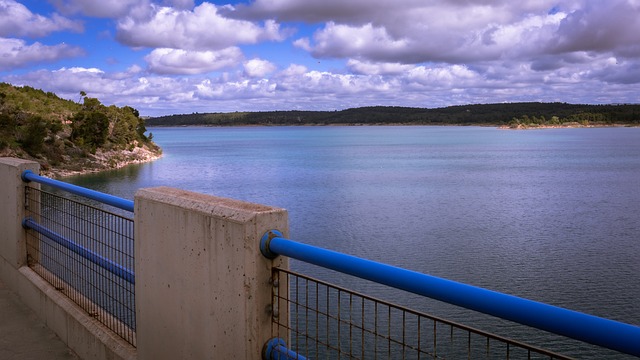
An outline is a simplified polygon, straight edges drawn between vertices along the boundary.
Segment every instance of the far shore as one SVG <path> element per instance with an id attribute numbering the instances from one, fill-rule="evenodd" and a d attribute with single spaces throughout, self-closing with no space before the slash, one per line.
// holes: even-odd
<path id="1" fill-rule="evenodd" d="M 179 128 L 202 127 L 222 128 L 241 127 L 333 127 L 376 126 L 410 126 L 455 127 L 473 126 L 482 127 L 494 127 L 498 129 L 515 130 L 549 129 L 572 128 L 607 128 L 626 127 L 633 128 L 640 127 L 640 124 L 636 125 L 630 124 L 588 124 L 570 123 L 554 125 L 538 125 L 534 124 L 526 125 L 520 124 L 516 127 L 508 125 L 490 124 L 435 124 L 413 123 L 332 123 L 328 124 L 322 123 L 307 123 L 303 124 L 230 124 L 226 125 L 216 124 L 200 124 L 178 125 L 149 125 L 149 129 L 156 128 Z"/>
<path id="2" fill-rule="evenodd" d="M 538 125 L 534 124 L 526 125 L 520 124 L 516 126 L 504 125 L 498 127 L 499 129 L 514 130 L 526 130 L 549 129 L 554 129 L 577 128 L 606 128 L 629 127 L 634 127 L 632 128 L 640 127 L 640 125 L 620 124 L 588 124 L 570 123 L 565 124 L 551 125 Z"/>

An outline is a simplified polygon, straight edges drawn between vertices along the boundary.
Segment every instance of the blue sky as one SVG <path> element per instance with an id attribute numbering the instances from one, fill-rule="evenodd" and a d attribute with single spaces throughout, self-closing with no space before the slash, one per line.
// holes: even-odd
<path id="1" fill-rule="evenodd" d="M 0 0 L 0 81 L 50 90 L 62 97 L 77 100 L 81 90 L 107 104 L 134 106 L 141 114 L 153 116 L 178 113 L 282 110 L 336 110 L 353 107 L 380 105 L 425 107 L 429 108 L 463 104 L 532 101 L 602 104 L 603 103 L 640 103 L 640 0 L 524 0 L 520 1 L 454 0 L 260 0 L 240 2 L 179 0 Z"/>

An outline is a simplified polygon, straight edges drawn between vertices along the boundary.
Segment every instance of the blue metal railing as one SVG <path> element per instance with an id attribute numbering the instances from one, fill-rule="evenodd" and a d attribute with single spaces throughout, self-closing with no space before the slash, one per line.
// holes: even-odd
<path id="1" fill-rule="evenodd" d="M 51 186 L 58 189 L 94 200 L 98 201 L 105 204 L 131 212 L 134 212 L 134 202 L 108 194 L 85 188 L 75 185 L 52 179 L 40 176 L 29 170 L 25 170 L 22 174 L 23 181 L 27 182 L 31 181 Z"/>
<path id="2" fill-rule="evenodd" d="M 28 229 L 27 253 L 30 267 L 44 279 L 126 341 L 135 346 L 136 342 L 135 295 L 135 280 L 133 252 L 133 219 L 128 215 L 122 215 L 67 197 L 27 186 L 25 190 L 25 217 L 22 222 L 23 228 Z M 39 176 L 28 170 L 21 175 L 25 182 L 35 182 L 130 212 L 134 209 L 134 202 L 63 182 Z"/>
<path id="3" fill-rule="evenodd" d="M 286 347 L 286 342 L 281 338 L 273 338 L 265 344 L 263 352 L 263 359 L 280 360 L 307 360 L 305 357 L 291 350 Z"/>
<path id="4" fill-rule="evenodd" d="M 110 260 L 39 224 L 31 218 L 25 218 L 22 223 L 23 227 L 33 230 L 49 238 L 68 249 L 119 277 L 133 284 L 135 283 L 135 275 L 133 271 Z M 22 174 L 23 181 L 27 182 L 31 181 L 46 185 L 109 205 L 128 211 L 134 212 L 134 202 L 129 200 L 71 184 L 37 175 L 30 170 L 25 170 Z"/>
<path id="5" fill-rule="evenodd" d="M 550 305 L 424 274 L 297 242 L 283 238 L 281 233 L 273 229 L 261 238 L 260 249 L 264 257 L 271 258 L 281 255 L 410 292 L 529 326 L 599 346 L 640 357 L 640 327 Z"/>
<path id="6" fill-rule="evenodd" d="M 80 245 L 49 229 L 35 222 L 33 218 L 28 217 L 23 220 L 22 224 L 24 228 L 31 229 L 43 235 L 52 240 L 56 243 L 66 248 L 115 275 L 132 284 L 135 284 L 135 275 L 133 271 Z"/>

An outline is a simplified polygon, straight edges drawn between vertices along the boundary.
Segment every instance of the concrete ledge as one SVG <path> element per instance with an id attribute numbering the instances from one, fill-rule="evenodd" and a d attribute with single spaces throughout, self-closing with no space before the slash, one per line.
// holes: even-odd
<path id="1" fill-rule="evenodd" d="M 90 316 L 68 298 L 59 292 L 28 267 L 21 267 L 16 275 L 18 288 L 14 290 L 26 305 L 30 307 L 45 323 L 51 329 L 80 357 L 84 359 L 114 359 L 132 360 L 137 359 L 137 350 L 102 324 Z"/>

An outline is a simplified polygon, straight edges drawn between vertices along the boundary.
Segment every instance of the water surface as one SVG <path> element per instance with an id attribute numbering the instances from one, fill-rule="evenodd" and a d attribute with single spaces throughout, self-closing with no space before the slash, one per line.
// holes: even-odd
<path id="1" fill-rule="evenodd" d="M 130 199 L 138 188 L 163 185 L 286 208 L 289 212 L 292 239 L 446 278 L 629 323 L 640 325 L 640 176 L 640 128 L 556 129 L 515 131 L 476 127 L 251 127 L 229 128 L 151 128 L 155 140 L 164 150 L 164 157 L 156 162 L 114 171 L 71 178 L 71 182 Z M 515 333 L 512 326 L 432 301 L 392 293 L 380 287 L 295 262 L 293 268 L 404 303 L 447 318 L 499 332 Z M 591 350 L 574 353 L 586 357 Z"/>

